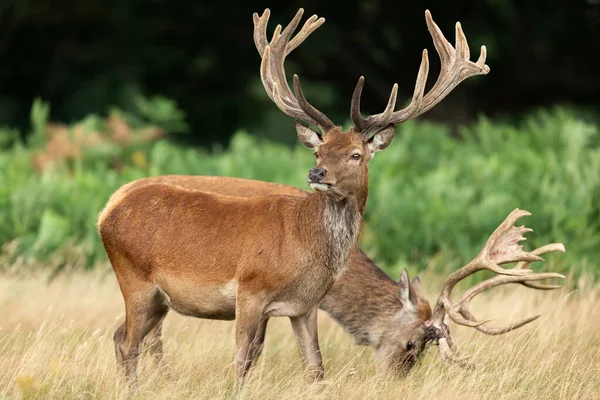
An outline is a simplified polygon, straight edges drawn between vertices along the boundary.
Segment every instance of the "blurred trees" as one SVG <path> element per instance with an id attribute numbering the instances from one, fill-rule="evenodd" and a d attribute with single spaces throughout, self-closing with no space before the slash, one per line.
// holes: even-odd
<path id="1" fill-rule="evenodd" d="M 317 13 L 328 21 L 290 57 L 287 63 L 288 75 L 300 73 L 308 99 L 341 124 L 347 119 L 351 94 L 358 77 L 365 74 L 366 85 L 363 97 L 363 112 L 381 112 L 393 83 L 400 84 L 399 104 L 411 96 L 422 48 L 429 48 L 431 64 L 429 86 L 435 81 L 439 66 L 425 23 L 423 12 L 427 7 L 448 39 L 454 42 L 454 23 L 460 19 L 471 47 L 472 58 L 477 59 L 481 43 L 488 47 L 489 76 L 468 80 L 426 117 L 460 123 L 469 120 L 481 112 L 491 115 L 520 114 L 535 106 L 561 103 L 599 110 L 600 4 L 599 0 L 545 1 L 489 0 L 420 1 L 350 0 L 343 3 L 312 0 L 268 3 L 255 1 L 198 2 L 179 0 L 0 0 L 0 124 L 23 127 L 28 124 L 30 108 L 34 98 L 39 96 L 52 104 L 52 119 L 68 122 L 77 120 L 92 112 L 103 112 L 113 105 L 126 110 L 135 108 L 142 96 L 163 95 L 175 100 L 186 113 L 191 127 L 188 140 L 199 143 L 227 142 L 231 134 L 240 126 L 285 141 L 293 141 L 292 125 L 268 100 L 259 81 L 259 58 L 252 40 L 252 13 L 272 7 L 269 35 L 277 23 L 287 24 L 299 7 L 304 7 L 308 16 Z"/>

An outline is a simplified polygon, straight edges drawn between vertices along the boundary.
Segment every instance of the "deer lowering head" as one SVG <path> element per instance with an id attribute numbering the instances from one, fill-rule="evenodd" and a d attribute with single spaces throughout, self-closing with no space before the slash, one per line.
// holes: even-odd
<path id="1" fill-rule="evenodd" d="M 288 85 L 284 68 L 285 57 L 302 43 L 311 33 L 324 23 L 324 19 L 315 15 L 309 18 L 295 37 L 291 38 L 300 23 L 303 13 L 301 8 L 285 30 L 278 24 L 269 43 L 266 33 L 270 12 L 267 8 L 261 16 L 254 14 L 254 41 L 262 60 L 260 71 L 262 81 L 269 97 L 281 111 L 296 120 L 296 128 L 300 141 L 307 147 L 314 150 L 317 158 L 317 166 L 310 170 L 308 179 L 311 187 L 316 190 L 329 192 L 332 196 L 344 198 L 353 187 L 366 184 L 367 178 L 367 164 L 377 151 L 385 149 L 391 143 L 394 133 L 394 126 L 422 114 L 437 104 L 461 82 L 469 77 L 489 73 L 489 67 L 485 64 L 486 52 L 484 45 L 481 49 L 481 54 L 477 62 L 469 61 L 469 48 L 460 24 L 456 23 L 456 43 L 454 47 L 447 41 L 433 20 L 429 11 L 425 11 L 426 23 L 441 61 L 441 72 L 435 84 L 428 93 L 424 94 L 429 65 L 427 49 L 423 53 L 412 100 L 404 109 L 396 110 L 398 84 L 393 86 L 387 106 L 382 113 L 363 118 L 360 111 L 360 100 L 365 78 L 360 77 L 353 94 L 351 105 L 351 118 L 355 126 L 345 133 L 307 101 L 302 91 L 299 76 L 293 75 L 293 92 Z M 315 125 L 318 132 L 305 124 Z"/>
<path id="2" fill-rule="evenodd" d="M 561 285 L 542 285 L 536 281 L 558 278 L 564 279 L 563 275 L 556 273 L 535 273 L 527 268 L 532 261 L 544 261 L 540 256 L 551 251 L 565 251 L 563 244 L 557 243 L 546 245 L 529 252 L 524 251 L 518 243 L 524 239 L 523 234 L 532 229 L 513 226 L 520 217 L 531 215 L 526 211 L 515 209 L 490 237 L 482 250 L 472 261 L 449 276 L 446 281 L 432 313 L 427 302 L 420 293 L 418 277 L 409 285 L 405 269 L 399 283 L 399 296 L 404 307 L 397 316 L 404 319 L 401 325 L 404 329 L 393 328 L 389 334 L 394 337 L 383 337 L 381 341 L 387 348 L 375 349 L 376 357 L 381 359 L 377 369 L 383 372 L 393 370 L 402 373 L 408 372 L 429 344 L 437 344 L 443 361 L 470 368 L 474 367 L 460 356 L 455 348 L 449 327 L 450 322 L 473 328 L 488 335 L 500 335 L 521 327 L 537 319 L 539 315 L 504 326 L 494 327 L 487 326 L 488 320 L 478 321 L 468 309 L 469 302 L 477 295 L 489 289 L 505 284 L 516 283 L 538 290 L 560 289 Z M 468 289 L 457 301 L 452 301 L 451 294 L 457 283 L 477 272 L 483 270 L 494 272 L 497 276 L 485 280 Z M 500 265 L 517 262 L 514 268 L 503 269 Z"/>

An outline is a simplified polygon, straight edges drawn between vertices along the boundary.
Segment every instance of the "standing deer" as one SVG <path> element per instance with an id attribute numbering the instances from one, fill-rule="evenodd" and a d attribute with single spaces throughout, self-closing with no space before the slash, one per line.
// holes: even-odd
<path id="1" fill-rule="evenodd" d="M 516 212 L 502 225 L 493 242 L 488 241 L 486 248 L 477 259 L 448 279 L 442 297 L 436 302 L 438 309 L 434 319 L 429 302 L 424 298 L 420 290 L 418 277 L 409 283 L 407 272 L 403 271 L 399 282 L 394 281 L 358 248 L 353 251 L 347 268 L 337 280 L 319 305 L 351 335 L 357 344 L 373 347 L 376 360 L 376 369 L 379 374 L 391 373 L 406 374 L 429 343 L 440 343 L 440 354 L 445 361 L 456 361 L 465 364 L 451 349 L 452 341 L 448 327 L 448 320 L 444 321 L 445 306 L 452 311 L 449 295 L 456 282 L 477 271 L 473 266 L 493 253 L 496 258 L 499 253 L 498 249 L 508 250 L 519 237 L 508 237 L 511 223 L 526 212 Z M 285 195 L 301 197 L 309 196 L 307 192 L 291 186 L 253 180 L 225 177 L 169 175 L 141 179 L 123 186 L 112 196 L 116 199 L 136 187 L 156 183 L 166 183 L 194 190 L 208 191 L 232 196 L 251 197 L 274 195 Z M 458 303 L 460 312 L 468 315 L 467 303 L 478 293 L 498 285 L 509 283 L 520 283 L 531 288 L 545 290 L 556 289 L 561 286 L 535 284 L 531 281 L 563 276 L 556 274 L 529 274 L 520 276 L 495 277 L 472 289 Z M 521 261 L 516 270 L 524 269 L 534 257 L 552 251 L 565 251 L 561 243 L 554 243 L 524 254 L 513 255 L 514 261 Z M 160 362 L 162 356 L 161 328 L 160 324 L 147 337 L 149 349 Z M 268 319 L 264 319 L 258 330 L 256 341 L 258 346 L 254 355 L 255 359 L 260 355 L 265 336 Z M 503 330 L 478 326 L 479 330 L 488 334 L 501 334 L 517 328 L 536 319 L 532 318 Z M 458 317 L 457 323 L 469 326 L 474 325 Z M 506 238 L 502 246 L 498 246 L 498 236 Z M 402 292 L 409 288 L 409 303 Z M 508 262 L 495 258 L 499 262 Z"/>
<path id="2" fill-rule="evenodd" d="M 359 235 L 368 193 L 368 163 L 377 151 L 385 149 L 392 141 L 395 125 L 417 116 L 430 109 L 467 77 L 488 73 L 484 46 L 477 63 L 470 62 L 468 46 L 460 25 L 456 26 L 456 49 L 449 44 L 426 10 L 426 21 L 441 59 L 441 73 L 432 89 L 423 95 L 428 72 L 428 56 L 424 50 L 412 102 L 404 109 L 394 112 L 398 85 L 393 86 L 388 104 L 383 113 L 364 118 L 360 114 L 360 99 L 364 78 L 359 79 L 352 99 L 351 116 L 355 126 L 345 133 L 305 99 L 298 76 L 294 75 L 294 94 L 288 86 L 284 68 L 285 57 L 323 23 L 324 19 L 311 16 L 295 38 L 290 39 L 304 13 L 301 8 L 284 31 L 278 25 L 270 43 L 266 38 L 266 28 L 270 13 L 267 8 L 261 17 L 254 15 L 254 40 L 262 60 L 260 69 L 262 82 L 269 96 L 284 113 L 296 119 L 296 129 L 301 143 L 315 151 L 318 165 L 309 171 L 308 180 L 315 193 L 305 197 L 275 196 L 244 198 L 191 190 L 166 184 L 154 184 L 137 187 L 109 203 L 99 215 L 98 229 L 125 300 L 126 321 L 114 334 L 116 357 L 127 378 L 135 378 L 140 344 L 147 334 L 159 325 L 169 310 L 201 318 L 236 320 L 236 376 L 241 379 L 247 374 L 258 347 L 257 333 L 267 317 L 289 316 L 300 351 L 311 377 L 321 379 L 324 373 L 317 336 L 316 311 L 319 303 L 346 267 Z M 301 122 L 318 126 L 321 135 Z"/>

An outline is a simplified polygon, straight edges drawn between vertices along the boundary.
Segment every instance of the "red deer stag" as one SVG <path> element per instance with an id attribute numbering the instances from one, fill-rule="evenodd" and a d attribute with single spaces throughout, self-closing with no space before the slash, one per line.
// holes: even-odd
<path id="1" fill-rule="evenodd" d="M 395 282 L 359 249 L 355 249 L 352 254 L 347 268 L 320 303 L 320 308 L 325 311 L 353 337 L 357 344 L 372 346 L 376 357 L 376 369 L 379 374 L 392 373 L 405 374 L 416 361 L 421 352 L 414 353 L 413 349 L 423 350 L 426 344 L 436 341 L 441 344 L 440 348 L 443 359 L 447 361 L 455 360 L 450 349 L 452 342 L 440 307 L 437 326 L 433 322 L 431 307 L 420 291 L 418 277 L 408 284 L 408 275 L 402 274 L 400 282 Z M 208 191 L 232 196 L 251 197 L 271 195 L 308 196 L 306 191 L 290 186 L 253 180 L 223 177 L 169 175 L 141 179 L 123 186 L 113 197 L 118 198 L 135 187 L 155 183 L 166 183 L 196 190 Z M 149 348 L 159 362 L 162 357 L 162 347 L 161 328 L 160 324 L 146 337 Z M 546 286 L 534 284 L 530 281 L 562 276 L 555 274 L 529 274 L 514 280 L 534 289 L 556 289 L 561 286 Z M 258 357 L 261 351 L 268 319 L 264 319 L 258 330 L 256 339 L 257 347 L 254 357 Z M 536 256 L 552 251 L 564 251 L 564 246 L 558 242 L 540 248 L 530 253 Z M 481 331 L 490 334 L 498 334 L 507 332 L 534 320 L 530 319 L 521 324 L 514 324 L 511 329 L 500 331 L 481 326 Z M 501 284 L 514 282 L 512 276 L 506 278 L 498 278 L 483 286 L 484 289 Z M 405 308 L 400 289 L 408 285 L 411 305 Z M 464 313 L 465 305 L 476 293 L 471 292 L 461 306 Z M 520 263 L 518 269 L 524 268 L 530 261 Z M 450 293 L 454 284 L 450 282 L 451 286 L 445 292 Z M 508 225 L 504 224 L 503 233 Z"/>
<path id="2" fill-rule="evenodd" d="M 243 198 L 190 190 L 165 184 L 144 185 L 109 203 L 99 216 L 98 228 L 125 300 L 126 320 L 114 335 L 117 361 L 129 378 L 135 378 L 140 344 L 146 335 L 159 324 L 170 308 L 185 315 L 216 319 L 236 319 L 236 375 L 241 379 L 247 374 L 255 352 L 257 331 L 265 319 L 272 316 L 289 316 L 302 356 L 312 377 L 322 378 L 323 369 L 317 337 L 316 310 L 319 303 L 345 268 L 358 238 L 368 192 L 368 163 L 377 151 L 385 149 L 391 143 L 395 125 L 419 115 L 431 108 L 467 77 L 488 73 L 484 47 L 477 63 L 470 62 L 468 45 L 459 23 L 456 28 L 456 49 L 449 44 L 427 11 L 426 21 L 441 59 L 440 76 L 430 91 L 423 95 L 428 72 L 428 57 L 424 50 L 411 104 L 395 112 L 397 85 L 393 87 L 387 107 L 383 113 L 364 118 L 360 114 L 360 96 L 365 79 L 360 78 L 352 97 L 351 114 L 355 126 L 345 133 L 308 102 L 302 92 L 298 76 L 294 75 L 294 95 L 288 86 L 284 68 L 285 57 L 325 21 L 312 15 L 294 38 L 290 40 L 304 12 L 301 8 L 285 30 L 278 26 L 270 43 L 266 37 L 266 28 L 270 13 L 267 8 L 262 16 L 254 15 L 254 40 L 262 59 L 260 71 L 262 80 L 268 95 L 284 113 L 296 119 L 296 129 L 302 144 L 316 151 L 317 165 L 309 171 L 310 186 L 318 192 L 302 198 L 278 195 L 255 198 Z M 321 135 L 301 122 L 318 126 Z"/>

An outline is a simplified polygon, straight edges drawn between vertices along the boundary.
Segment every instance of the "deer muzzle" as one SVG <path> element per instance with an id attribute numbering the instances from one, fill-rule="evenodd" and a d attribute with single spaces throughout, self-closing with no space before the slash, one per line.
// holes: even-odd
<path id="1" fill-rule="evenodd" d="M 310 170 L 308 176 L 308 182 L 313 190 L 322 191 L 328 191 L 331 185 L 323 182 L 327 174 L 327 169 L 319 167 L 315 167 Z"/>

